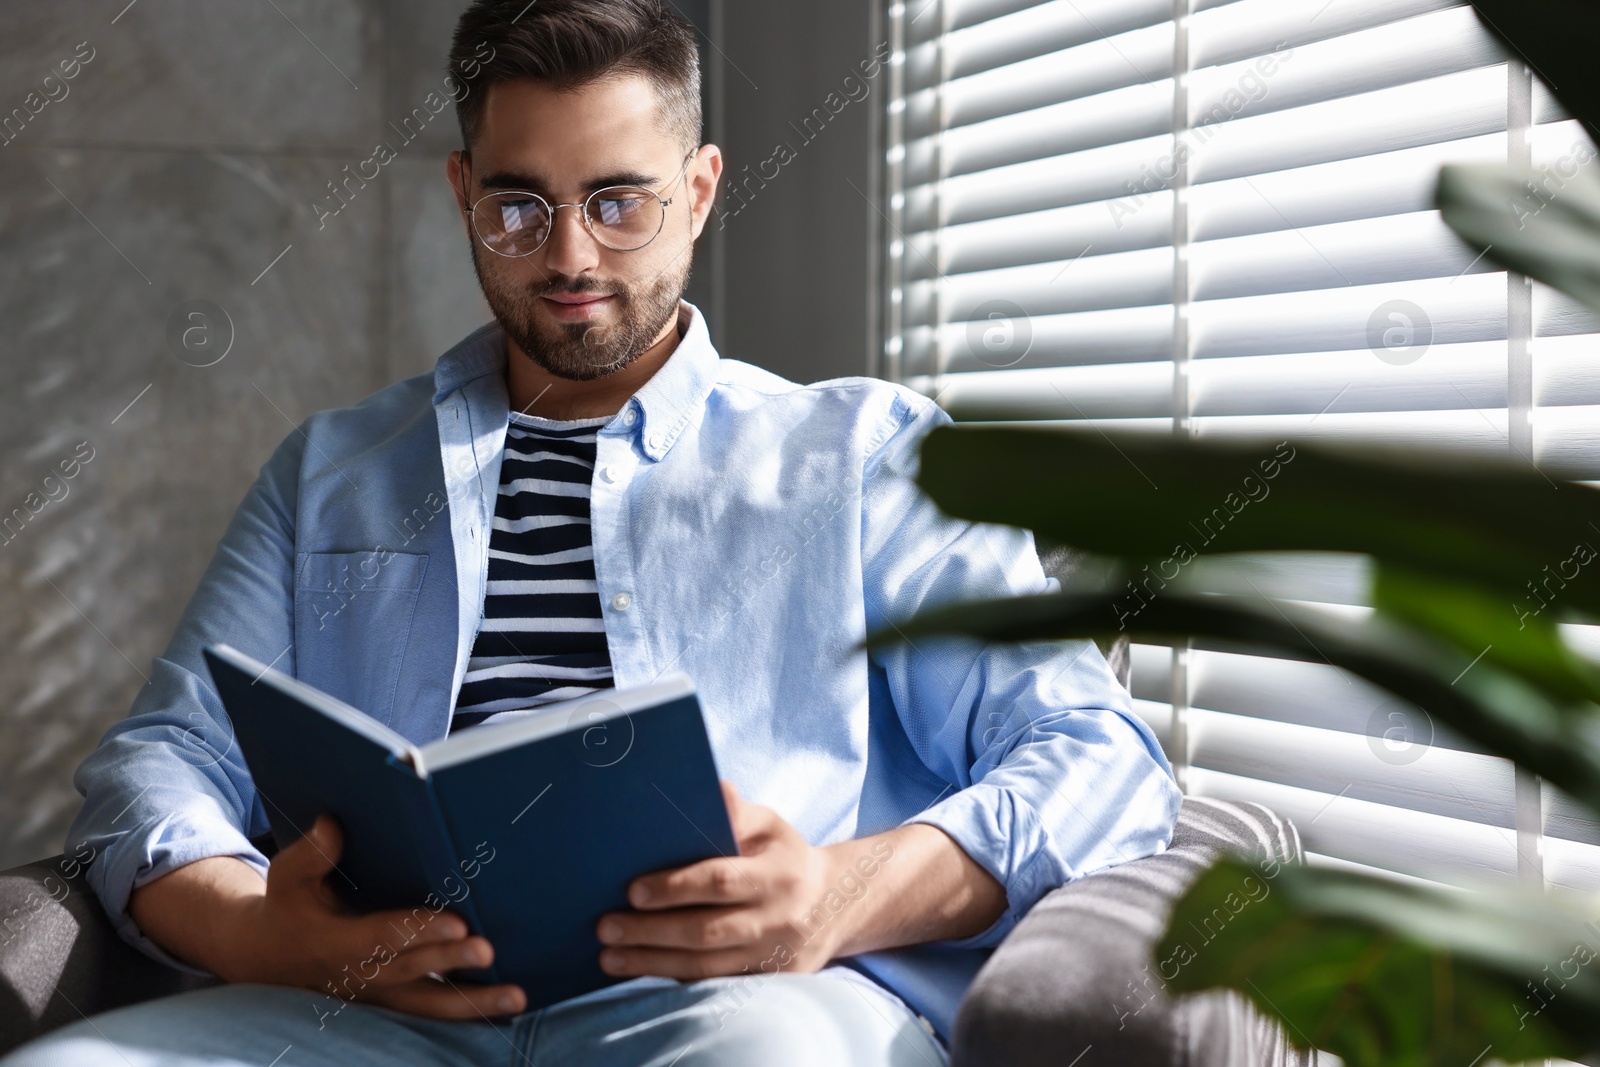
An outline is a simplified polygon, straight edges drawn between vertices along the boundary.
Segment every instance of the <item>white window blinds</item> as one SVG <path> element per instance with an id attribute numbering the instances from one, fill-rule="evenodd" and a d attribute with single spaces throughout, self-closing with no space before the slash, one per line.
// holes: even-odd
<path id="1" fill-rule="evenodd" d="M 894 55 L 885 123 L 884 373 L 936 398 L 957 420 L 1067 422 L 1176 434 L 1414 441 L 1600 472 L 1600 321 L 1557 294 L 1499 270 L 1455 238 L 1431 205 L 1439 167 L 1446 162 L 1529 160 L 1568 178 L 1596 154 L 1584 132 L 1461 3 L 1433 0 L 910 0 L 886 8 Z M 1294 819 L 1315 862 L 1356 865 L 1447 883 L 1513 877 L 1600 890 L 1600 827 L 1560 796 L 1384 693 L 1327 665 L 1193 647 L 1134 647 L 1133 686 L 1138 708 L 1161 736 L 1188 793 L 1262 802 Z M 1250 573 L 1264 594 L 1318 604 L 1333 613 L 1366 611 L 1364 566 L 1351 557 L 1301 556 Z"/>

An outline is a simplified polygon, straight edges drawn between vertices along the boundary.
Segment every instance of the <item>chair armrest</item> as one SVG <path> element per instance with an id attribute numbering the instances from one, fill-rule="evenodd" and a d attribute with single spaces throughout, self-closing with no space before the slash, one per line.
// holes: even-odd
<path id="1" fill-rule="evenodd" d="M 217 978 L 189 975 L 150 958 L 119 936 L 84 876 L 84 866 L 60 855 L 0 872 L 0 1057 L 27 1040 L 70 1022 L 106 1010 L 196 988 L 221 984 Z M 270 836 L 253 843 L 270 845 Z"/>
<path id="2" fill-rule="evenodd" d="M 1153 953 L 1176 901 L 1202 872 L 1227 852 L 1251 853 L 1283 863 L 1304 862 L 1295 826 L 1260 805 L 1185 797 L 1170 847 L 1163 853 L 1113 866 L 1056 888 L 1035 905 L 979 971 L 957 1014 L 952 1041 L 952 1067 L 1096 1067 L 1312 1067 L 1317 1054 L 1298 1052 L 1287 1044 L 1279 1027 L 1233 991 L 1215 991 L 1174 1000 L 1165 991 Z"/>

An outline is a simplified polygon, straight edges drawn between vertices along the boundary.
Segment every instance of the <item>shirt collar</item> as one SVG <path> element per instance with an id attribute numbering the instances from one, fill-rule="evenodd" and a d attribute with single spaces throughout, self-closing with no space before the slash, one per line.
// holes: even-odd
<path id="1" fill-rule="evenodd" d="M 710 340 L 703 313 L 694 304 L 679 299 L 678 322 L 684 333 L 670 357 L 601 430 L 602 434 L 637 435 L 642 450 L 655 461 L 661 459 L 699 411 L 715 382 L 719 357 Z M 506 352 L 503 332 L 498 321 L 492 321 L 466 337 L 439 358 L 434 375 L 436 390 L 432 400 L 436 406 L 452 393 L 472 381 L 492 373 L 505 374 Z"/>

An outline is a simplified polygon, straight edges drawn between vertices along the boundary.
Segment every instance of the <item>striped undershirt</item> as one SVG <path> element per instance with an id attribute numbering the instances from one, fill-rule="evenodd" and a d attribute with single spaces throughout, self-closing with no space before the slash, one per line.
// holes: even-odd
<path id="1" fill-rule="evenodd" d="M 545 703 L 574 697 L 612 686 L 612 673 L 596 579 L 590 521 L 590 492 L 596 452 L 596 432 L 610 417 L 570 421 L 552 420 L 513 411 L 510 415 L 493 528 L 489 543 L 483 617 L 450 726 L 451 732 L 488 721 L 500 721 Z"/>

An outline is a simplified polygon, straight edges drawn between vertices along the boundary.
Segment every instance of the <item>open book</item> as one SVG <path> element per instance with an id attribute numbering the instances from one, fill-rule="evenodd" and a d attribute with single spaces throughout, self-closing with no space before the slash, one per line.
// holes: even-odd
<path id="1" fill-rule="evenodd" d="M 492 965 L 450 973 L 470 981 L 517 983 L 526 991 L 528 1011 L 625 980 L 600 970 L 595 926 L 603 912 L 627 909 L 626 887 L 637 875 L 738 853 L 698 701 L 688 676 L 676 671 L 649 685 L 605 691 L 536 709 L 524 716 L 465 729 L 419 747 L 374 719 L 327 694 L 221 644 L 203 651 L 279 848 L 293 844 L 323 811 L 335 815 L 343 831 L 343 853 L 328 882 L 355 909 L 412 909 L 414 921 L 397 930 L 390 949 L 401 952 L 436 913 L 450 909 L 495 947 Z"/>

